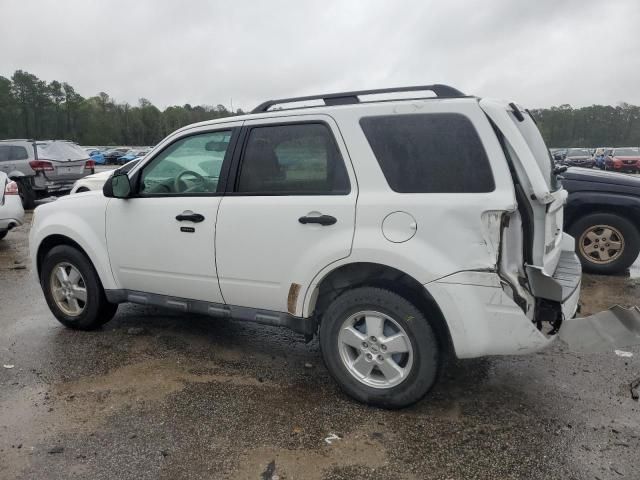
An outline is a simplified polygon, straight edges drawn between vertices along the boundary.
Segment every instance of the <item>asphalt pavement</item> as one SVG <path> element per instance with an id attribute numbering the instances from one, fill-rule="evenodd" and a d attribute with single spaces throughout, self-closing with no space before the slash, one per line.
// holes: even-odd
<path id="1" fill-rule="evenodd" d="M 441 380 L 429 396 L 415 406 L 398 411 L 386 411 L 361 405 L 342 394 L 323 366 L 317 342 L 306 344 L 301 336 L 278 328 L 165 311 L 149 307 L 121 305 L 115 318 L 98 332 L 75 332 L 60 325 L 49 312 L 28 261 L 28 224 L 11 232 L 0 244 L 0 479 L 385 479 L 640 479 L 640 404 L 631 398 L 630 383 L 640 375 L 638 346 L 625 353 L 577 354 L 558 343 L 539 354 L 451 362 Z M 611 277 L 584 275 L 582 296 L 583 312 L 589 314 L 617 304 L 635 305 L 640 299 L 640 269 L 637 263 L 627 275 Z"/>

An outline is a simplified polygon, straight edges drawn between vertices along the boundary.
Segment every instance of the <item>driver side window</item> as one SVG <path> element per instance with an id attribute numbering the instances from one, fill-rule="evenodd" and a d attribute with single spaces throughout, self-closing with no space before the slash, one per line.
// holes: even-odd
<path id="1" fill-rule="evenodd" d="M 143 196 L 164 195 L 181 195 L 211 193 L 216 193 L 223 161 L 230 143 L 232 131 L 226 130 L 199 134 L 183 138 L 172 144 L 164 150 L 143 169 L 140 186 L 140 192 Z"/>

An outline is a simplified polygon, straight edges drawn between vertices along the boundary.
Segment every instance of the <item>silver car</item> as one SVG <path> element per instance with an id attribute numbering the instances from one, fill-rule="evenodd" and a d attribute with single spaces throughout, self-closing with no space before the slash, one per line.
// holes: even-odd
<path id="1" fill-rule="evenodd" d="M 33 140 L 20 139 L 16 140 L 0 140 L 0 171 L 6 173 L 8 177 L 18 183 L 23 204 L 27 208 L 34 208 L 35 198 L 45 196 L 51 193 L 69 191 L 76 180 L 94 172 L 95 163 L 90 158 L 87 152 L 73 142 L 62 140 Z"/>

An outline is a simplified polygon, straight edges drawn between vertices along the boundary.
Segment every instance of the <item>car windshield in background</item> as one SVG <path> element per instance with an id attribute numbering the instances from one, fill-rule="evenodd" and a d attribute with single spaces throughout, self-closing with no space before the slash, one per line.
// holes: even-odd
<path id="1" fill-rule="evenodd" d="M 590 156 L 591 155 L 589 151 L 585 149 L 569 149 L 567 153 L 567 157 L 569 157 Z"/>
<path id="2" fill-rule="evenodd" d="M 640 149 L 636 148 L 622 148 L 620 149 L 615 149 L 613 153 L 614 156 L 640 156 Z"/>
<path id="3" fill-rule="evenodd" d="M 36 143 L 38 159 L 43 159 L 63 161 L 72 160 L 70 161 L 88 159 L 88 153 L 79 146 L 70 142 L 58 141 L 54 141 L 52 142 L 40 142 Z"/>

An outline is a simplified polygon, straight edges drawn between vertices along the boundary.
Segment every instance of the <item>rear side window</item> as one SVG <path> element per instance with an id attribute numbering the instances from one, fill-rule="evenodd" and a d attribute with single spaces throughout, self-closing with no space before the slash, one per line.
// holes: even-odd
<path id="1" fill-rule="evenodd" d="M 472 122 L 465 115 L 450 113 L 401 115 L 370 117 L 361 118 L 360 124 L 389 185 L 395 191 L 401 193 L 480 193 L 494 191 L 495 185 L 488 158 Z"/>
<path id="2" fill-rule="evenodd" d="M 237 187 L 237 192 L 270 195 L 316 195 L 349 194 L 350 186 L 345 166 L 332 134 L 328 127 L 321 123 L 310 123 L 255 127 L 251 128 L 243 155 Z"/>
<path id="3" fill-rule="evenodd" d="M 9 158 L 11 160 L 23 160 L 28 159 L 28 154 L 26 148 L 25 148 L 21 146 L 13 146 L 10 151 Z"/>
<path id="4" fill-rule="evenodd" d="M 4 161 L 8 161 L 10 158 L 10 152 L 12 147 L 7 145 L 0 145 L 0 162 Z"/>

